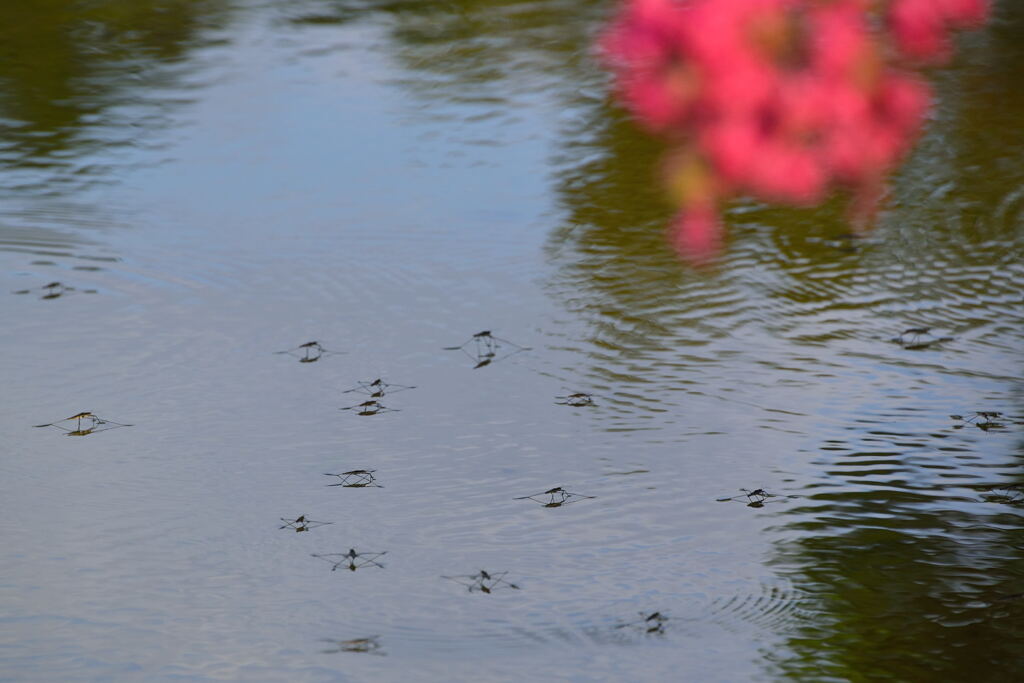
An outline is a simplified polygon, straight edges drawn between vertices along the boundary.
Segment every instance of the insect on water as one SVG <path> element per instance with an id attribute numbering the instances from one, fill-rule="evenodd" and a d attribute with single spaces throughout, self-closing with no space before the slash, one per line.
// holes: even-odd
<path id="1" fill-rule="evenodd" d="M 298 532 L 305 532 L 309 530 L 320 526 L 333 524 L 333 522 L 325 522 L 308 519 L 305 515 L 300 515 L 297 519 L 291 520 L 284 518 L 279 518 L 286 523 L 278 528 L 281 529 L 292 529 Z"/>
<path id="2" fill-rule="evenodd" d="M 980 429 L 986 431 L 990 429 L 999 429 L 1005 427 L 1004 423 L 998 420 L 1003 417 L 1003 413 L 996 411 L 975 411 L 972 416 L 966 418 L 961 415 L 950 415 L 950 418 L 963 422 L 962 424 L 954 425 L 954 429 L 961 429 L 968 424 L 972 424 Z"/>
<path id="3" fill-rule="evenodd" d="M 345 353 L 340 351 L 333 351 L 327 349 L 317 341 L 311 341 L 299 345 L 293 348 L 281 351 L 273 352 L 278 355 L 284 354 L 296 357 L 300 363 L 310 363 L 318 361 L 324 356 Z"/>
<path id="4" fill-rule="evenodd" d="M 508 573 L 507 571 L 495 572 L 489 572 L 485 570 L 480 570 L 477 574 L 467 575 L 441 576 L 441 578 L 453 581 L 466 587 L 470 593 L 478 591 L 490 595 L 493 591 L 504 588 L 519 590 L 519 586 L 513 583 L 503 580 Z"/>
<path id="5" fill-rule="evenodd" d="M 371 381 L 358 381 L 356 386 L 341 393 L 349 393 L 356 392 L 365 394 L 374 399 L 382 397 L 389 393 L 395 393 L 399 391 L 407 390 L 416 388 L 415 386 L 394 384 L 388 383 L 379 378 Z"/>
<path id="6" fill-rule="evenodd" d="M 341 473 L 324 473 L 325 476 L 339 477 L 339 483 L 328 484 L 329 487 L 336 487 L 340 486 L 345 487 L 355 488 L 374 487 L 383 488 L 376 480 L 373 474 L 376 470 L 369 470 L 359 469 Z"/>
<path id="7" fill-rule="evenodd" d="M 891 341 L 898 344 L 903 348 L 909 350 L 922 350 L 943 342 L 953 341 L 955 337 L 939 337 L 931 334 L 931 327 L 912 327 L 906 329 L 897 336 L 891 339 Z"/>
<path id="8" fill-rule="evenodd" d="M 347 553 L 316 554 L 311 554 L 312 557 L 324 560 L 332 564 L 332 571 L 336 571 L 339 567 L 348 569 L 353 572 L 360 568 L 371 567 L 384 568 L 383 564 L 376 562 L 378 558 L 384 555 L 388 551 L 376 552 L 358 552 L 354 549 L 350 548 Z"/>
<path id="9" fill-rule="evenodd" d="M 724 502 L 737 500 L 745 502 L 748 507 L 758 508 L 763 507 L 765 503 L 772 502 L 772 499 L 780 499 L 785 497 L 794 498 L 798 496 L 783 496 L 779 494 L 770 493 L 762 488 L 751 490 L 740 488 L 741 495 L 729 497 L 724 497 L 716 499 L 719 502 Z"/>
<path id="10" fill-rule="evenodd" d="M 33 425 L 37 428 L 52 427 L 65 431 L 67 436 L 83 436 L 116 428 L 133 426 L 129 424 L 120 423 L 102 418 L 91 412 L 80 412 L 80 413 L 52 423 Z M 74 425 L 67 424 L 74 420 Z M 83 421 L 85 421 L 85 425 L 83 429 Z"/>
<path id="11" fill-rule="evenodd" d="M 526 496 L 514 498 L 517 500 L 532 500 L 546 507 L 553 508 L 587 499 L 592 499 L 597 497 L 568 492 L 563 487 L 555 487 L 542 492 Z"/>
<path id="12" fill-rule="evenodd" d="M 595 406 L 592 394 L 580 392 L 576 392 L 563 396 L 556 396 L 556 405 L 565 405 L 579 407 Z"/>
<path id="13" fill-rule="evenodd" d="M 444 350 L 460 350 L 476 363 L 473 369 L 477 369 L 506 358 L 522 351 L 530 350 L 530 347 L 524 347 L 507 340 L 494 336 L 490 330 L 484 330 L 473 335 L 464 343 L 456 346 L 444 347 Z M 510 349 L 506 352 L 502 352 L 506 347 Z"/>
<path id="14" fill-rule="evenodd" d="M 982 500 L 985 502 L 1008 504 L 1014 506 L 1019 506 L 1024 505 L 1024 484 L 1003 484 L 985 487 L 978 489 L 983 492 Z"/>

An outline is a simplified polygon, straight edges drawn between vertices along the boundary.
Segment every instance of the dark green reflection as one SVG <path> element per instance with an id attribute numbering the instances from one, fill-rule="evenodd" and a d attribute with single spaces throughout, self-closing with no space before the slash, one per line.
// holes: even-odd
<path id="1" fill-rule="evenodd" d="M 787 536 L 800 535 L 797 540 L 780 546 L 772 563 L 817 602 L 817 617 L 803 622 L 788 641 L 788 650 L 769 653 L 779 672 L 797 680 L 1014 681 L 1024 676 L 1024 658 L 1020 658 L 1020 643 L 1024 641 L 1024 539 L 1019 508 L 1009 504 L 986 502 L 983 493 L 945 491 L 940 487 L 920 488 L 880 487 L 865 491 L 865 480 L 850 476 L 843 481 L 830 480 L 828 492 L 809 492 L 810 504 L 787 512 L 787 517 L 803 517 L 786 525 Z M 901 462 L 898 453 L 851 452 L 837 464 L 847 467 L 858 460 L 871 460 L 875 479 L 882 479 L 880 461 Z M 1018 446 L 1007 469 L 1020 477 L 1024 451 Z M 949 452 L 934 457 L 951 458 Z"/>
<path id="2" fill-rule="evenodd" d="M 140 144 L 141 131 L 160 126 L 159 115 L 162 102 L 150 99 L 149 91 L 174 83 L 176 76 L 164 68 L 179 61 L 201 42 L 201 31 L 222 24 L 226 8 L 225 0 L 110 0 L 103 2 L 70 2 L 66 0 L 14 0 L 0 3 L 0 122 L 0 171 L 6 171 L 22 191 L 29 189 L 54 192 L 59 185 L 77 187 L 101 170 L 102 162 L 95 157 L 116 148 Z M 91 154 L 93 159 L 76 163 L 75 159 Z M 134 108 L 141 104 L 151 105 L 146 111 Z"/>

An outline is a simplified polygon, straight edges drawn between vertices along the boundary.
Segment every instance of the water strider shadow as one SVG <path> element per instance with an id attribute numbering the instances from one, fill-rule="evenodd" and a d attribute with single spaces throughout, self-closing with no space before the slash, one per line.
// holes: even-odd
<path id="1" fill-rule="evenodd" d="M 324 560 L 332 564 L 332 571 L 336 571 L 339 567 L 347 569 L 353 572 L 362 568 L 371 567 L 384 568 L 383 564 L 376 562 L 378 558 L 384 555 L 388 551 L 376 552 L 358 552 L 351 548 L 347 553 L 315 554 L 311 554 L 312 557 Z"/>
<path id="2" fill-rule="evenodd" d="M 29 294 L 35 292 L 41 293 L 40 300 L 52 300 L 68 294 L 78 292 L 83 293 L 94 294 L 98 291 L 94 289 L 79 290 L 74 287 L 55 281 L 41 287 L 13 291 L 12 293 L 20 295 Z"/>
<path id="3" fill-rule="evenodd" d="M 909 350 L 923 350 L 944 342 L 953 341 L 955 337 L 941 337 L 930 334 L 931 327 L 915 327 L 906 329 L 897 336 L 891 339 L 892 342 L 898 344 L 903 348 Z"/>
<path id="4" fill-rule="evenodd" d="M 385 406 L 377 400 L 370 400 L 351 406 L 338 409 L 345 411 L 350 410 L 355 411 L 355 414 L 362 416 L 371 416 L 389 412 L 399 412 L 401 409 L 393 409 Z"/>
<path id="5" fill-rule="evenodd" d="M 278 529 L 293 529 L 297 532 L 304 532 L 316 527 L 333 524 L 333 522 L 325 522 L 308 519 L 304 514 L 294 520 L 290 520 L 285 518 L 280 518 L 282 522 L 286 522 Z"/>
<path id="6" fill-rule="evenodd" d="M 289 355 L 297 358 L 300 363 L 310 363 L 315 362 L 326 356 L 346 353 L 345 352 L 328 350 L 316 341 L 310 341 L 288 350 L 272 352 L 277 355 Z"/>
<path id="7" fill-rule="evenodd" d="M 444 347 L 444 350 L 460 350 L 475 362 L 474 370 L 505 359 L 519 352 L 530 350 L 530 347 L 525 347 L 495 336 L 488 330 L 484 330 L 473 335 L 469 340 L 458 346 Z M 505 352 L 506 347 L 511 347 Z"/>
<path id="8" fill-rule="evenodd" d="M 324 476 L 331 476 L 339 478 L 339 483 L 328 484 L 329 487 L 336 487 L 340 486 L 345 487 L 355 488 L 374 487 L 383 488 L 376 480 L 373 474 L 376 470 L 366 470 L 359 469 L 336 474 L 332 473 L 324 473 Z"/>
<path id="9" fill-rule="evenodd" d="M 35 428 L 53 427 L 66 432 L 66 436 L 82 436 L 118 428 L 133 426 L 129 424 L 119 423 L 99 417 L 90 412 L 83 412 L 53 423 L 34 425 Z M 73 426 L 63 424 L 75 421 Z M 83 429 L 83 419 L 86 423 Z"/>
<path id="10" fill-rule="evenodd" d="M 573 493 L 567 491 L 561 487 L 555 487 L 543 492 L 526 496 L 514 498 L 514 500 L 532 500 L 546 507 L 551 508 L 558 507 L 580 501 L 580 500 L 596 498 L 596 496 L 591 496 Z"/>
<path id="11" fill-rule="evenodd" d="M 664 635 L 668 620 L 670 618 L 658 611 L 648 614 L 640 613 L 640 619 L 635 620 L 619 624 L 614 627 L 617 629 L 629 629 L 647 635 Z"/>
<path id="12" fill-rule="evenodd" d="M 379 635 L 366 636 L 368 637 L 345 640 L 322 639 L 322 642 L 332 643 L 333 648 L 322 650 L 322 653 L 331 654 L 343 652 L 372 654 L 382 656 L 386 656 L 379 641 Z"/>
<path id="13" fill-rule="evenodd" d="M 477 574 L 467 575 L 441 576 L 441 578 L 453 581 L 466 587 L 470 593 L 477 592 L 489 594 L 496 590 L 503 588 L 518 590 L 521 588 L 518 585 L 504 580 L 508 572 L 504 571 L 491 573 L 481 569 Z"/>

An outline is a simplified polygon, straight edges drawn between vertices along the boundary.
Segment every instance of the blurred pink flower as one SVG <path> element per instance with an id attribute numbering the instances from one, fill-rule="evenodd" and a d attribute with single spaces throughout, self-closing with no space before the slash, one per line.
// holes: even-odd
<path id="1" fill-rule="evenodd" d="M 938 0 L 893 0 L 890 6 L 887 18 L 898 48 L 909 57 L 922 60 L 941 60 L 948 56 L 950 49 L 950 42 L 945 29 L 945 14 Z"/>
<path id="2" fill-rule="evenodd" d="M 757 162 L 752 169 L 749 187 L 755 194 L 768 200 L 799 205 L 810 205 L 821 201 L 824 196 L 826 181 L 824 169 L 817 155 L 814 151 L 773 139 L 765 143 L 759 153 Z"/>
<path id="3" fill-rule="evenodd" d="M 701 202 L 685 207 L 677 216 L 671 228 L 671 243 L 681 257 L 694 265 L 706 265 L 721 251 L 722 241 L 722 233 L 717 210 L 713 204 Z"/>
<path id="4" fill-rule="evenodd" d="M 760 151 L 761 137 L 755 125 L 746 117 L 733 117 L 712 122 L 702 127 L 698 144 L 706 153 L 711 163 L 719 172 L 723 181 L 729 188 L 734 189 L 745 185 L 750 171 Z"/>
<path id="5" fill-rule="evenodd" d="M 882 180 L 916 139 L 931 99 L 930 88 L 899 60 L 899 54 L 918 62 L 937 61 L 950 54 L 950 30 L 980 24 L 987 15 L 987 0 L 627 0 L 601 39 L 604 58 L 614 73 L 619 96 L 638 121 L 670 142 L 672 149 L 665 167 L 665 182 L 681 209 L 671 232 L 676 251 L 692 260 L 704 260 L 722 243 L 717 202 L 741 193 L 768 200 L 803 205 L 821 202 L 833 188 L 851 190 L 859 219 L 870 214 L 872 204 L 881 194 Z"/>
<path id="6" fill-rule="evenodd" d="M 948 23 L 957 28 L 975 28 L 980 26 L 986 19 L 988 15 L 988 0 L 939 0 L 943 7 Z"/>
<path id="7" fill-rule="evenodd" d="M 952 28 L 968 28 L 980 25 L 987 16 L 988 0 L 891 0 L 888 8 L 887 21 L 894 36 L 897 47 L 910 58 L 935 62 L 947 59 L 951 53 L 951 41 L 947 31 Z"/>
<path id="8" fill-rule="evenodd" d="M 826 78 L 864 81 L 868 79 L 877 62 L 876 48 L 871 35 L 866 17 L 858 2 L 837 3 L 814 7 L 808 13 L 808 56 L 811 68 L 821 77 Z"/>
<path id="9" fill-rule="evenodd" d="M 691 109 L 698 87 L 688 69 L 689 40 L 681 6 L 671 0 L 636 0 L 627 4 L 602 38 L 602 47 L 607 60 L 618 75 L 617 86 L 624 101 L 642 123 L 656 132 L 663 132 L 672 126 L 684 123 Z"/>

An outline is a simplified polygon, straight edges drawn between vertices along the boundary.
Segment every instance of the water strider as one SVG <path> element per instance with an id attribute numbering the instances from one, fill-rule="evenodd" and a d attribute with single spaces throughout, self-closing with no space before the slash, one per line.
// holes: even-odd
<path id="1" fill-rule="evenodd" d="M 388 393 L 395 393 L 399 391 L 407 390 L 416 388 L 415 386 L 394 384 L 385 382 L 380 378 L 370 381 L 359 381 L 355 387 L 346 390 L 341 393 L 348 393 L 357 392 L 366 394 L 372 398 L 380 398 L 384 396 Z"/>
<path id="2" fill-rule="evenodd" d="M 358 552 L 351 547 L 347 553 L 311 554 L 312 557 L 324 560 L 332 564 L 332 571 L 336 571 L 340 567 L 346 568 L 353 572 L 360 568 L 371 567 L 384 568 L 384 565 L 378 562 L 377 559 L 387 553 L 387 551 L 373 552 Z"/>
<path id="3" fill-rule="evenodd" d="M 324 356 L 345 353 L 340 351 L 334 351 L 327 349 L 317 341 L 309 341 L 287 350 L 272 352 L 277 355 L 283 354 L 294 356 L 302 363 L 310 363 L 318 361 Z M 302 351 L 301 356 L 298 352 Z"/>
<path id="4" fill-rule="evenodd" d="M 556 405 L 567 405 L 577 407 L 592 406 L 596 405 L 593 400 L 593 395 L 581 392 L 577 392 L 562 396 L 556 396 Z"/>
<path id="5" fill-rule="evenodd" d="M 998 411 L 976 411 L 969 417 L 965 417 L 961 415 L 951 414 L 949 418 L 962 422 L 963 424 L 954 425 L 954 429 L 961 429 L 968 424 L 972 424 L 985 432 L 990 429 L 1001 429 L 1007 425 L 998 419 L 1003 417 L 1003 413 Z"/>
<path id="6" fill-rule="evenodd" d="M 304 514 L 293 520 L 285 518 L 279 518 L 286 523 L 278 528 L 281 529 L 293 529 L 297 532 L 304 532 L 320 526 L 333 524 L 333 522 L 325 522 L 308 519 Z"/>
<path id="7" fill-rule="evenodd" d="M 32 425 L 37 428 L 54 427 L 66 432 L 68 436 L 82 436 L 102 431 L 123 427 L 134 426 L 129 424 L 121 423 L 106 419 L 100 417 L 91 412 L 85 411 L 56 422 L 37 425 Z M 62 423 L 75 421 L 74 428 L 63 426 Z M 82 429 L 82 423 L 83 419 L 88 421 L 86 428 Z"/>
<path id="8" fill-rule="evenodd" d="M 370 487 L 375 487 L 384 488 L 376 480 L 373 473 L 377 470 L 370 470 L 359 469 L 341 473 L 324 473 L 324 476 L 329 476 L 338 477 L 340 482 L 326 485 L 330 487 L 335 487 L 339 486 L 355 488 Z"/>
<path id="9" fill-rule="evenodd" d="M 764 488 L 759 488 L 751 490 L 741 488 L 740 490 L 742 495 L 727 497 L 717 498 L 716 501 L 723 502 L 738 500 L 745 501 L 748 507 L 752 507 L 756 508 L 763 507 L 765 503 L 772 502 L 772 499 L 780 498 L 797 498 L 795 495 L 784 496 L 781 494 L 768 493 Z"/>
<path id="10" fill-rule="evenodd" d="M 491 572 L 481 569 L 478 573 L 470 575 L 464 575 L 442 576 L 443 579 L 450 580 L 466 587 L 470 593 L 478 591 L 490 595 L 493 591 L 503 587 L 517 590 L 521 589 L 518 585 L 507 581 L 503 578 L 508 574 L 509 571 Z"/>
<path id="11" fill-rule="evenodd" d="M 474 334 L 467 341 L 460 345 L 447 347 L 443 347 L 444 350 L 460 350 L 473 360 L 476 364 L 473 369 L 477 369 L 506 358 L 522 351 L 530 350 L 530 347 L 525 347 L 495 336 L 487 329 Z M 504 345 L 512 349 L 500 356 L 499 351 Z M 473 352 L 466 348 L 473 344 Z"/>
<path id="12" fill-rule="evenodd" d="M 547 490 L 536 494 L 514 498 L 514 500 L 532 500 L 541 504 L 545 507 L 559 507 L 566 504 L 570 504 L 585 499 L 591 499 L 597 497 L 580 494 L 572 493 L 559 486 Z M 548 496 L 547 501 L 542 497 Z"/>
<path id="13" fill-rule="evenodd" d="M 890 340 L 908 350 L 920 350 L 928 348 L 941 343 L 955 340 L 955 337 L 941 337 L 931 334 L 931 327 L 912 327 L 906 329 L 897 336 Z"/>

